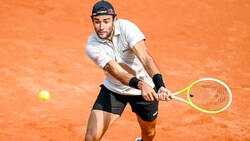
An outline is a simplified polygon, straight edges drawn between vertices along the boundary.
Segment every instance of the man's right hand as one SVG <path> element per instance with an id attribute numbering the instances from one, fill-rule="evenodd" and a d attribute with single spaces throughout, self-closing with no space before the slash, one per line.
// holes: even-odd
<path id="1" fill-rule="evenodd" d="M 171 90 L 166 89 L 168 88 L 162 87 L 158 90 L 158 94 L 157 94 L 160 101 L 167 101 L 167 102 L 171 100 L 172 99 L 172 95 L 170 91 Z"/>

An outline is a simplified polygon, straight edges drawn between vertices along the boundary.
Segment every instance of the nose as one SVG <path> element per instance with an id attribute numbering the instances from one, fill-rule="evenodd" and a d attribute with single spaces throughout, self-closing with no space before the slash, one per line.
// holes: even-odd
<path id="1" fill-rule="evenodd" d="M 100 24 L 100 28 L 99 26 L 100 30 L 102 30 L 104 29 L 104 23 L 102 21 Z"/>

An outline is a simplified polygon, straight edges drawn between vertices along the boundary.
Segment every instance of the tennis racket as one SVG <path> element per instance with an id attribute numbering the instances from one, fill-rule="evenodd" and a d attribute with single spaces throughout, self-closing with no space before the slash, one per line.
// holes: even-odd
<path id="1" fill-rule="evenodd" d="M 205 113 L 214 114 L 219 113 L 227 109 L 230 105 L 232 101 L 232 94 L 229 88 L 225 83 L 220 80 L 212 78 L 203 78 L 194 82 L 187 87 L 182 90 L 175 93 L 172 93 L 172 98 L 186 103 L 191 106 L 200 111 Z M 183 94 L 181 93 L 186 93 L 186 99 L 176 96 L 181 94 Z"/>

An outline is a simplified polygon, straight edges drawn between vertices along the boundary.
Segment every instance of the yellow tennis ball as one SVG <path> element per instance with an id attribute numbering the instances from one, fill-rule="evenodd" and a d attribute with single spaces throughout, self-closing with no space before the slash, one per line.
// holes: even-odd
<path id="1" fill-rule="evenodd" d="M 39 98 L 42 100 L 48 100 L 50 98 L 50 94 L 47 90 L 43 90 L 39 92 Z"/>

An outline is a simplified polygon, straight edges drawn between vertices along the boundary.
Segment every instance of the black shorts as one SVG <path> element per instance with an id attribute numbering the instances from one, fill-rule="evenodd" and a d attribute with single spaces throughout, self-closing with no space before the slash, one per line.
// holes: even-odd
<path id="1" fill-rule="evenodd" d="M 156 119 L 158 114 L 158 106 L 159 102 L 155 100 L 156 101 L 146 101 L 141 95 L 137 96 L 133 96 L 121 95 L 113 92 L 109 90 L 103 85 L 100 85 L 101 89 L 99 94 L 94 104 L 92 109 L 105 111 L 108 112 L 115 114 L 121 115 L 123 112 L 127 104 L 128 103 L 129 103 L 132 109 L 132 111 L 136 113 L 139 117 L 145 121 L 149 121 L 150 122 Z"/>

